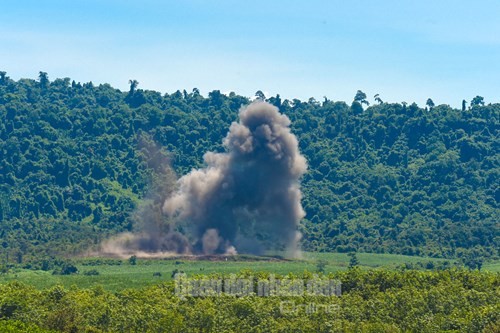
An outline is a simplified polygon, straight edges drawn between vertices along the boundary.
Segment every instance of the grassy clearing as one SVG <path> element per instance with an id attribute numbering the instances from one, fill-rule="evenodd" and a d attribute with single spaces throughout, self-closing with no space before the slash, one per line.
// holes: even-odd
<path id="1" fill-rule="evenodd" d="M 450 261 L 445 259 L 428 258 L 422 257 L 388 254 L 358 253 L 356 255 L 361 266 L 364 266 L 374 268 L 378 267 L 395 268 L 400 265 L 407 263 L 415 264 L 419 262 L 425 263 L 431 261 L 437 264 L 441 262 Z M 330 264 L 341 267 L 347 267 L 349 263 L 350 257 L 344 253 L 320 253 L 308 252 L 304 254 L 304 259 L 309 260 L 327 260 Z"/>
<path id="2" fill-rule="evenodd" d="M 116 291 L 128 288 L 135 288 L 158 283 L 170 279 L 174 270 L 184 271 L 187 275 L 218 273 L 236 273 L 246 269 L 271 272 L 282 274 L 303 272 L 305 270 L 315 270 L 317 265 L 313 262 L 291 261 L 280 262 L 272 261 L 201 261 L 183 260 L 182 263 L 176 264 L 176 260 L 138 260 L 138 265 L 131 265 L 126 261 L 121 265 L 107 265 L 89 266 L 77 265 L 80 274 L 70 275 L 54 275 L 50 272 L 20 269 L 0 277 L 0 283 L 9 281 L 18 280 L 33 285 L 38 288 L 44 288 L 59 284 L 68 287 L 75 285 L 81 288 L 85 288 L 100 284 L 107 290 Z M 100 274 L 96 276 L 85 276 L 84 272 L 93 269 L 97 270 Z M 153 276 L 159 272 L 162 276 Z M 333 272 L 337 267 L 332 267 Z"/>
<path id="3" fill-rule="evenodd" d="M 0 283 L 17 280 L 34 286 L 39 289 L 46 288 L 59 284 L 69 288 L 74 285 L 80 288 L 87 288 L 99 285 L 110 291 L 118 291 L 127 288 L 137 288 L 159 283 L 171 279 L 172 273 L 176 270 L 183 271 L 189 275 L 217 273 L 235 273 L 245 270 L 272 272 L 279 274 L 298 273 L 305 271 L 317 271 L 317 261 L 322 260 L 326 262 L 325 272 L 333 272 L 347 269 L 350 259 L 347 254 L 339 253 L 304 253 L 302 259 L 292 260 L 256 260 L 257 258 L 248 257 L 218 261 L 179 259 L 138 259 L 137 265 L 132 265 L 125 259 L 121 265 L 86 265 L 84 260 L 77 261 L 77 266 L 80 274 L 70 275 L 52 275 L 51 271 L 47 272 L 38 270 L 15 269 L 6 274 L 0 275 Z M 406 263 L 415 264 L 419 262 L 426 263 L 430 261 L 436 264 L 447 260 L 439 259 L 387 254 L 373 254 L 361 253 L 357 255 L 361 267 L 367 269 L 382 268 L 393 269 Z M 500 261 L 484 264 L 484 270 L 500 272 Z M 84 275 L 84 272 L 94 269 L 98 271 L 100 275 L 92 276 Z"/>
<path id="4" fill-rule="evenodd" d="M 497 260 L 497 261 L 484 264 L 483 269 L 483 270 L 487 271 L 500 273 L 500 261 Z"/>

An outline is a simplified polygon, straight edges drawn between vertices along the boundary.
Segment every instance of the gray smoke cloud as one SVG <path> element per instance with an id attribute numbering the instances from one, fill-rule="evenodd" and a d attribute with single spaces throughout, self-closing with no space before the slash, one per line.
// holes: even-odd
<path id="1" fill-rule="evenodd" d="M 192 247 L 187 237 L 176 230 L 175 222 L 167 217 L 162 211 L 163 204 L 175 189 L 177 177 L 171 166 L 170 156 L 148 136 L 142 134 L 138 141 L 138 154 L 142 161 L 146 162 L 149 169 L 154 170 L 148 192 L 131 215 L 131 219 L 134 223 L 132 232 L 121 233 L 101 243 L 97 255 L 111 256 L 125 258 L 134 255 L 141 257 L 164 257 L 172 255 L 187 255 L 192 254 Z"/>
<path id="2" fill-rule="evenodd" d="M 178 189 L 164 202 L 163 211 L 183 227 L 195 253 L 209 254 L 242 252 L 247 253 L 260 253 L 264 250 L 273 249 L 286 250 L 294 256 L 299 250 L 298 243 L 301 236 L 298 230 L 299 223 L 305 214 L 301 204 L 300 180 L 307 169 L 306 159 L 299 152 L 297 139 L 290 130 L 290 120 L 271 104 L 260 101 L 251 104 L 239 112 L 239 122 L 234 122 L 230 127 L 229 132 L 223 142 L 226 152 L 222 153 L 207 152 L 204 156 L 205 168 L 193 170 L 178 180 Z"/>

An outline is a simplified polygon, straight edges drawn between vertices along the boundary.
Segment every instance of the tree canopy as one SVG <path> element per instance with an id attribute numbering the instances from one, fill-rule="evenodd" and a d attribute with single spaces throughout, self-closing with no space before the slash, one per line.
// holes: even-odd
<path id="1" fill-rule="evenodd" d="M 282 99 L 278 96 L 266 98 L 292 120 L 292 128 L 309 163 L 309 170 L 302 183 L 304 208 L 307 214 L 301 225 L 303 247 L 308 250 L 351 252 L 382 252 L 449 257 L 468 254 L 472 251 L 480 256 L 498 256 L 500 180 L 498 131 L 500 112 L 500 104 L 485 104 L 483 98 L 475 97 L 469 109 L 459 110 L 442 104 L 426 110 L 414 104 L 380 102 L 363 110 L 360 103 L 368 105 L 365 94 L 359 90 L 352 105 L 326 99 L 321 103 L 313 99 L 306 101 Z M 205 151 L 222 151 L 222 141 L 241 106 L 250 103 L 249 99 L 233 93 L 226 95 L 216 90 L 203 97 L 198 89 L 168 94 L 138 88 L 138 81 L 130 80 L 130 91 L 123 92 L 107 84 L 79 83 L 66 78 L 49 81 L 47 73 L 40 72 L 39 81 L 28 79 L 13 80 L 0 71 L 0 244 L 10 260 L 20 260 L 35 253 L 74 252 L 87 248 L 111 234 L 132 229 L 134 222 L 133 212 L 162 175 L 162 168 L 157 161 L 170 160 L 178 176 L 201 165 Z M 152 152 L 149 147 L 163 147 Z"/>

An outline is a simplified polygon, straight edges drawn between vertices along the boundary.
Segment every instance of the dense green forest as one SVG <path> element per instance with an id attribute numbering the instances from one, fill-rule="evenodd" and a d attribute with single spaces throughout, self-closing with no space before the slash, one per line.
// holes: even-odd
<path id="1" fill-rule="evenodd" d="M 341 282 L 342 296 L 271 296 L 265 297 L 224 295 L 217 297 L 178 297 L 174 292 L 174 283 L 167 282 L 140 289 L 128 289 L 114 294 L 98 286 L 90 289 L 68 288 L 57 286 L 42 290 L 16 282 L 0 285 L 0 331 L 5 332 L 218 332 L 492 332 L 498 332 L 500 328 L 500 308 L 498 297 L 500 283 L 498 274 L 450 270 L 430 272 L 408 271 L 362 271 L 356 268 L 327 276 Z M 246 271 L 236 276 L 253 281 L 269 278 L 269 274 Z M 308 272 L 298 275 L 286 275 L 290 279 L 310 280 L 313 275 Z M 212 278 L 220 279 L 225 277 L 212 274 Z"/>
<path id="2" fill-rule="evenodd" d="M 292 120 L 292 128 L 309 163 L 309 170 L 302 183 L 304 208 L 307 214 L 302 224 L 303 248 L 310 251 L 370 252 L 449 257 L 495 257 L 499 256 L 500 144 L 498 136 L 500 104 L 486 104 L 479 95 L 460 110 L 428 101 L 426 108 L 406 103 L 384 103 L 379 95 L 370 107 L 364 93 L 358 92 L 353 102 L 318 101 L 282 100 L 279 95 L 266 99 Z M 41 72 L 38 79 L 11 80 L 4 71 L 0 73 L 0 244 L 7 260 L 20 262 L 36 254 L 76 253 L 98 243 L 111 234 L 132 229 L 134 224 L 133 212 L 162 177 L 166 161 L 170 161 L 177 174 L 182 176 L 192 168 L 201 166 L 206 151 L 220 151 L 230 123 L 237 119 L 239 109 L 250 102 L 248 98 L 215 90 L 203 97 L 197 89 L 169 94 L 139 89 L 137 81 L 131 80 L 129 92 L 123 92 L 107 84 L 77 83 L 68 78 L 50 80 L 46 73 Z M 266 98 L 258 91 L 257 98 Z"/>

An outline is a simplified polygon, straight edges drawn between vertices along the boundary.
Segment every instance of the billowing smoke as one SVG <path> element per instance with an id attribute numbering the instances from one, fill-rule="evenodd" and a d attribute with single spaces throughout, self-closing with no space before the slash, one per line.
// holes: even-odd
<path id="1" fill-rule="evenodd" d="M 163 211 L 183 226 L 195 253 L 202 253 L 206 254 L 235 252 L 258 253 L 268 249 L 287 250 L 293 254 L 297 251 L 300 234 L 297 229 L 304 212 L 301 205 L 300 178 L 306 172 L 307 166 L 305 158 L 299 152 L 297 139 L 290 131 L 290 120 L 284 115 L 280 114 L 277 108 L 265 102 L 255 102 L 240 111 L 240 121 L 231 125 L 228 135 L 223 142 L 226 152 L 222 153 L 207 152 L 204 157 L 206 168 L 193 170 L 178 180 L 178 190 L 166 200 L 163 206 Z"/>
<path id="2" fill-rule="evenodd" d="M 290 131 L 290 120 L 275 107 L 265 102 L 255 102 L 240 111 L 240 122 L 232 124 L 223 142 L 226 152 L 222 153 L 207 152 L 204 157 L 206 168 L 194 170 L 177 180 L 171 167 L 169 156 L 149 138 L 141 137 L 139 141 L 139 154 L 154 171 L 149 193 L 131 216 L 134 223 L 133 232 L 123 233 L 102 243 L 99 254 L 123 257 L 134 255 L 145 257 L 160 257 L 178 254 L 197 254 L 210 255 L 214 254 L 259 253 L 270 249 L 285 250 L 292 256 L 297 255 L 300 236 L 298 225 L 304 214 L 301 204 L 300 179 L 307 169 L 306 160 L 299 152 L 297 139 Z"/>
<path id="3" fill-rule="evenodd" d="M 125 258 L 134 255 L 142 257 L 161 257 L 178 254 L 192 254 L 191 244 L 184 235 L 175 230 L 176 226 L 174 221 L 168 218 L 162 211 L 163 203 L 172 193 L 176 185 L 177 178 L 171 166 L 169 154 L 164 151 L 146 135 L 142 134 L 138 141 L 138 154 L 141 160 L 147 163 L 149 169 L 153 170 L 148 193 L 131 215 L 133 223 L 133 232 L 122 233 L 104 241 L 101 245 L 97 254 Z"/>

